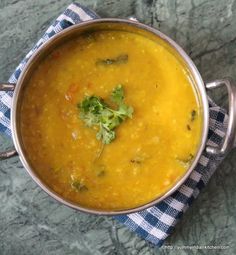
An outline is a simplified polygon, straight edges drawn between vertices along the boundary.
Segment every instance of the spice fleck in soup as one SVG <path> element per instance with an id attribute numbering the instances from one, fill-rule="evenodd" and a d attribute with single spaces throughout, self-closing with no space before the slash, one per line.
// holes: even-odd
<path id="1" fill-rule="evenodd" d="M 88 34 L 79 36 L 57 48 L 37 67 L 24 91 L 21 109 L 21 131 L 25 150 L 30 163 L 35 171 L 44 182 L 56 192 L 65 198 L 85 207 L 106 210 L 119 210 L 136 207 L 151 201 L 164 193 L 171 188 L 188 169 L 197 151 L 201 137 L 202 124 L 201 109 L 189 72 L 184 65 L 165 43 L 151 40 L 135 33 L 120 31 L 98 31 Z"/>

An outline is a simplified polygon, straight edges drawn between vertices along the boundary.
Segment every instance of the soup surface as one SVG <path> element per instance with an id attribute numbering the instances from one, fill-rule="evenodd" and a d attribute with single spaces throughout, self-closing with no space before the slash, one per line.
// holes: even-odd
<path id="1" fill-rule="evenodd" d="M 201 109 L 192 83 L 186 68 L 163 42 L 154 41 L 137 34 L 121 31 L 98 31 L 91 34 L 81 36 L 55 49 L 38 67 L 25 90 L 21 110 L 21 130 L 25 149 L 32 166 L 43 181 L 55 191 L 67 199 L 86 207 L 107 210 L 118 210 L 132 208 L 146 203 L 156 198 L 168 190 L 186 172 L 198 148 L 202 130 Z M 116 137 L 108 144 L 104 144 L 96 138 L 97 126 L 88 127 L 80 116 L 81 108 L 77 106 L 88 96 L 96 96 L 102 99 L 114 108 L 110 99 L 111 93 L 118 84 L 122 85 L 124 92 L 124 102 L 133 109 L 132 117 L 128 117 L 114 129 Z"/>

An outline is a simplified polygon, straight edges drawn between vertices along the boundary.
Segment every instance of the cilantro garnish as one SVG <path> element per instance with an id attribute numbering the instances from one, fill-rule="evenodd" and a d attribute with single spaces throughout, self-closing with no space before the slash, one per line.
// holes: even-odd
<path id="1" fill-rule="evenodd" d="M 116 137 L 115 128 L 119 126 L 127 117 L 132 118 L 133 111 L 132 107 L 125 104 L 124 99 L 124 90 L 122 85 L 119 85 L 115 88 L 114 88 L 111 94 L 111 101 L 117 105 L 116 109 L 112 109 L 102 98 L 95 96 L 86 96 L 82 102 L 77 105 L 80 110 L 80 117 L 85 123 L 89 127 L 98 126 L 98 131 L 96 135 L 97 139 L 102 141 L 103 144 L 108 144 L 112 142 Z"/>

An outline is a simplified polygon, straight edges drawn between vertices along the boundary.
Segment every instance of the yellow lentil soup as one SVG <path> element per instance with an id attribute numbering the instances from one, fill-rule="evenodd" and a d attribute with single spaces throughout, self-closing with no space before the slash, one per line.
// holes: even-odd
<path id="1" fill-rule="evenodd" d="M 201 110 L 196 93 L 187 69 L 169 47 L 162 42 L 154 41 L 134 33 L 121 31 L 98 31 L 86 35 L 82 35 L 68 42 L 57 48 L 47 57 L 37 67 L 24 91 L 21 109 L 21 131 L 25 150 L 29 161 L 33 168 L 46 185 L 65 198 L 85 207 L 103 210 L 120 210 L 136 207 L 151 201 L 164 193 L 171 188 L 188 169 L 197 151 L 201 137 L 202 125 Z M 93 115 L 86 115 L 86 121 L 81 116 L 81 103 L 92 98 L 103 104 L 103 113 L 113 114 L 107 121 L 116 120 L 115 128 L 102 136 L 113 134 L 104 142 L 98 134 L 100 127 L 105 127 L 102 131 L 107 132 L 105 124 L 87 125 L 89 121 L 98 123 L 97 112 Z M 116 88 L 122 88 L 121 110 L 117 110 L 117 102 L 111 100 L 111 96 Z M 116 113 L 121 111 L 130 112 L 122 118 Z"/>

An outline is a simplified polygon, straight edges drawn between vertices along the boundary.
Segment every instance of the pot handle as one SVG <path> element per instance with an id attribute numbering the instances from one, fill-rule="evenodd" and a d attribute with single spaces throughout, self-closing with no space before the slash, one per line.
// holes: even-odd
<path id="1" fill-rule="evenodd" d="M 206 149 L 207 153 L 212 154 L 224 155 L 231 150 L 234 146 L 235 139 L 236 135 L 236 87 L 233 83 L 231 79 L 232 78 L 224 78 L 226 79 L 221 79 L 206 83 L 206 88 L 208 89 L 212 89 L 217 88 L 222 86 L 226 86 L 228 94 L 229 106 L 228 115 L 229 113 L 228 126 L 223 143 L 221 147 L 207 146 Z"/>
<path id="2" fill-rule="evenodd" d="M 0 160 L 6 159 L 11 157 L 17 155 L 17 150 L 16 152 L 15 148 L 8 150 L 4 152 L 0 152 Z M 0 91 L 14 91 L 15 87 L 15 84 L 9 83 L 0 83 Z"/>

